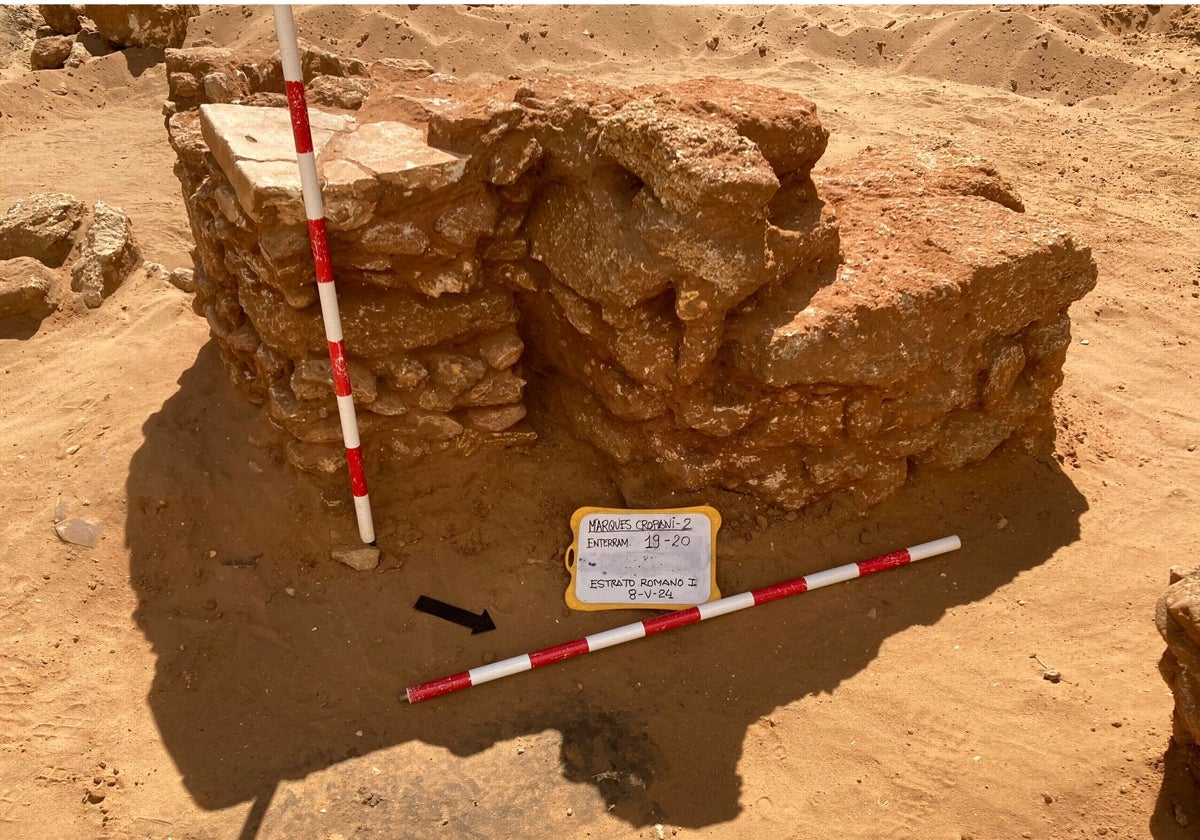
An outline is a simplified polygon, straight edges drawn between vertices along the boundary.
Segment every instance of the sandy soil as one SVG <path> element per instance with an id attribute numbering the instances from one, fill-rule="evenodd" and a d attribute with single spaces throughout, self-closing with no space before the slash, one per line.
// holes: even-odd
<path id="1" fill-rule="evenodd" d="M 328 529 L 349 524 L 343 496 L 329 503 L 290 470 L 225 376 L 204 325 L 177 289 L 138 276 L 93 313 L 67 306 L 32 335 L 0 339 L 0 546 L 0 835 L 9 838 L 659 837 L 1186 838 L 1200 836 L 1200 795 L 1169 749 L 1171 698 L 1155 667 L 1162 650 L 1152 612 L 1172 564 L 1192 565 L 1200 546 L 1200 400 L 1200 171 L 1198 11 L 1051 7 L 655 8 L 300 8 L 303 36 L 359 58 L 418 57 L 468 79 L 559 70 L 628 83 L 719 74 L 794 90 L 815 99 L 832 134 L 828 163 L 869 145 L 942 135 L 992 159 L 1032 209 L 1056 216 L 1095 250 L 1100 285 L 1073 312 L 1075 340 L 1059 396 L 1056 456 L 1043 462 L 1005 453 L 958 475 L 926 475 L 867 516 L 825 505 L 792 517 L 726 493 L 711 496 L 726 518 L 719 540 L 721 589 L 731 593 L 950 533 L 962 535 L 963 551 L 897 572 L 780 603 L 412 707 L 397 702 L 402 686 L 646 616 L 572 613 L 562 605 L 567 519 L 577 505 L 620 503 L 596 455 L 555 430 L 555 417 L 533 405 L 538 447 L 417 474 L 371 476 L 385 559 L 378 572 L 355 573 L 328 560 Z M 159 108 L 167 90 L 161 55 L 144 49 L 99 58 L 74 71 L 28 71 L 34 14 L 9 6 L 0 11 L 0 209 L 28 193 L 57 189 L 126 209 L 149 260 L 186 266 L 190 236 Z M 195 19 L 188 42 L 270 50 L 274 32 L 266 8 L 223 7 Z M 491 611 L 500 629 L 478 636 L 410 609 L 420 593 Z M 103 541 L 92 550 L 59 543 L 51 526 L 58 502 L 103 521 Z M 1064 676 L 1048 683 L 1033 653 Z"/>

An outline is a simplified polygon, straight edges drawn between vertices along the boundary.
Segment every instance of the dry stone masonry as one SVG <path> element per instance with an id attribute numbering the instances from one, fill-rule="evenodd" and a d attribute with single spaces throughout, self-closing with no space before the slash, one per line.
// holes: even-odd
<path id="1" fill-rule="evenodd" d="M 793 509 L 839 490 L 868 505 L 895 491 L 918 466 L 952 469 L 984 458 L 1005 441 L 1033 442 L 1053 435 L 1050 404 L 1069 341 L 1068 306 L 1093 287 L 1097 273 L 1089 251 L 1052 223 L 1029 213 L 993 168 L 946 143 L 912 149 L 872 149 L 813 178 L 828 137 L 812 103 L 796 95 L 719 78 L 625 89 L 561 77 L 472 86 L 416 62 L 385 60 L 371 66 L 309 49 L 302 62 L 316 102 L 312 123 L 355 393 L 368 452 L 409 462 L 437 451 L 529 441 L 522 423 L 526 377 L 531 372 L 577 433 L 612 459 L 630 501 L 645 503 L 712 486 L 747 493 Z M 343 460 L 290 130 L 277 59 L 246 63 L 220 49 L 169 50 L 167 123 L 197 245 L 194 307 L 208 319 L 237 384 L 293 437 L 288 458 L 306 471 L 334 472 Z"/>

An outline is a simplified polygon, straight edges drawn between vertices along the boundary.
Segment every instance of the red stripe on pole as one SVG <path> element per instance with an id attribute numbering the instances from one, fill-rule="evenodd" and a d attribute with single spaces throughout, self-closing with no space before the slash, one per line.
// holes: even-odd
<path id="1" fill-rule="evenodd" d="M 344 340 L 327 342 L 332 371 L 332 377 L 336 396 L 352 396 L 352 391 L 345 351 Z"/>
<path id="2" fill-rule="evenodd" d="M 303 82 L 285 81 L 285 88 L 289 105 L 295 144 L 297 154 L 304 154 L 313 151 L 313 145 Z"/>
<path id="3" fill-rule="evenodd" d="M 361 447 L 346 448 L 347 460 L 353 495 L 357 497 L 367 496 L 368 492 L 363 463 Z"/>
<path id="4" fill-rule="evenodd" d="M 687 609 L 674 612 L 646 620 L 642 622 L 646 635 L 650 635 L 700 621 L 701 615 L 697 607 L 692 607 Z"/>
<path id="5" fill-rule="evenodd" d="M 807 592 L 807 583 L 804 578 L 800 578 L 751 591 L 756 605 Z"/>
<path id="6" fill-rule="evenodd" d="M 333 275 L 324 218 L 308 220 L 308 227 L 317 280 L 321 283 L 333 282 Z"/>
<path id="7" fill-rule="evenodd" d="M 905 549 L 875 558 L 857 563 L 861 575 L 865 575 L 894 568 L 909 563 L 911 558 L 908 551 Z"/>
<path id="8" fill-rule="evenodd" d="M 573 641 L 529 653 L 532 668 L 536 668 L 590 652 L 587 639 L 578 639 Z"/>
<path id="9" fill-rule="evenodd" d="M 463 672 L 406 689 L 406 693 L 410 703 L 414 703 L 470 687 L 472 685 L 469 672 Z"/>

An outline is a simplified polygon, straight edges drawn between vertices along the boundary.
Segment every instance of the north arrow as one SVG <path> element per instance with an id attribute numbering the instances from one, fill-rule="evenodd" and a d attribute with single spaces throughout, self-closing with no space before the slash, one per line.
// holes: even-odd
<path id="1" fill-rule="evenodd" d="M 486 608 L 481 614 L 474 614 L 465 609 L 448 604 L 439 600 L 421 595 L 413 606 L 417 610 L 472 629 L 472 635 L 497 629 Z"/>

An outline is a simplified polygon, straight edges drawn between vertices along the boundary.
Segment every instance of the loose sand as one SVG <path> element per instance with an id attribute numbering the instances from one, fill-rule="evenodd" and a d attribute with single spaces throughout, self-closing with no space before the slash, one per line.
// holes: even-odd
<path id="1" fill-rule="evenodd" d="M 884 837 L 939 838 L 1196 837 L 1200 797 L 1169 748 L 1171 698 L 1155 667 L 1162 648 L 1152 610 L 1172 564 L 1192 565 L 1200 547 L 1200 403 L 1200 183 L 1198 11 L 1064 7 L 644 8 L 302 7 L 297 24 L 307 40 L 362 58 L 423 57 L 441 71 L 479 80 L 553 70 L 630 84 L 717 74 L 793 90 L 814 99 L 832 136 L 824 166 L 868 146 L 943 135 L 994 161 L 1032 210 L 1056 217 L 1094 250 L 1101 281 L 1073 311 L 1075 337 L 1059 394 L 1056 456 L 1043 462 L 1005 453 L 957 475 L 925 475 L 866 516 L 824 504 L 792 518 L 733 495 L 712 494 L 726 521 L 719 540 L 721 590 L 731 593 L 953 532 L 963 536 L 962 552 L 409 708 L 396 700 L 402 686 L 632 620 L 631 613 L 573 614 L 562 603 L 567 520 L 576 506 L 621 502 L 597 455 L 559 431 L 544 406 L 531 406 L 541 444 L 454 467 L 371 478 L 385 557 L 378 572 L 356 573 L 328 560 L 329 529 L 351 522 L 283 464 L 222 370 L 205 326 L 181 291 L 138 275 L 95 312 L 68 305 L 32 335 L 0 339 L 0 546 L 0 836 L 15 838 L 234 838 L 422 837 Z M 28 71 L 35 11 L 0 7 L 0 209 L 30 192 L 63 191 L 128 211 L 148 260 L 186 266 L 190 234 L 159 109 L 167 90 L 161 55 L 144 49 L 111 54 L 71 71 Z M 194 19 L 188 42 L 270 51 L 274 32 L 266 7 L 223 7 Z M 500 629 L 478 636 L 410 609 L 420 593 L 491 612 Z M 104 523 L 102 543 L 88 550 L 59 543 L 51 527 L 58 502 Z M 1046 682 L 1034 653 L 1064 678 Z"/>

